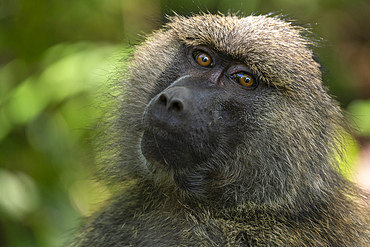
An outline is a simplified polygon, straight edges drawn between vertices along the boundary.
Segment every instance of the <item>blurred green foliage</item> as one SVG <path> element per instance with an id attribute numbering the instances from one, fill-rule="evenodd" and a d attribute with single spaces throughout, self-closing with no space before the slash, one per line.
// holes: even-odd
<path id="1" fill-rule="evenodd" d="M 251 0 L 247 1 L 225 0 L 182 1 L 178 0 L 83 0 L 76 1 L 63 0 L 2 0 L 0 4 L 0 246 L 62 246 L 78 224 L 78 218 L 91 213 L 101 199 L 110 195 L 104 187 L 88 179 L 93 171 L 94 156 L 91 141 L 93 129 L 101 113 L 102 99 L 98 96 L 117 69 L 121 67 L 120 60 L 130 45 L 143 39 L 141 34 L 148 33 L 153 29 L 160 27 L 164 14 L 171 14 L 173 10 L 180 14 L 204 11 L 225 13 L 238 11 L 242 14 L 264 14 L 269 13 L 284 14 L 311 28 L 313 32 L 325 39 L 317 50 L 328 72 L 324 76 L 331 91 L 346 108 L 355 116 L 354 120 L 360 131 L 359 135 L 368 140 L 370 136 L 370 78 L 369 74 L 370 38 L 369 24 L 370 2 L 363 0 L 309 0 Z M 352 158 L 358 149 L 354 148 Z"/>

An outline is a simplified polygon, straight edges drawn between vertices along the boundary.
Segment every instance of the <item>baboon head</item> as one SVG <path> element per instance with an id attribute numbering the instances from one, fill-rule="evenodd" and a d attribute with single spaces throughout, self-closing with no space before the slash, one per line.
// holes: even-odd
<path id="1" fill-rule="evenodd" d="M 320 68 L 310 49 L 312 43 L 304 36 L 307 31 L 277 17 L 257 16 L 244 17 L 204 14 L 187 17 L 175 16 L 160 30 L 149 36 L 145 42 L 137 48 L 130 64 L 123 88 L 124 94 L 120 100 L 119 118 L 115 126 L 118 130 L 116 138 L 121 155 L 113 175 L 120 177 L 123 171 L 133 177 L 154 181 L 153 186 L 161 186 L 180 193 L 184 197 L 198 200 L 231 205 L 243 203 L 294 203 L 300 194 L 311 194 L 312 198 L 324 196 L 328 184 L 327 177 L 331 177 L 345 123 L 340 109 L 328 94 L 322 83 Z"/>

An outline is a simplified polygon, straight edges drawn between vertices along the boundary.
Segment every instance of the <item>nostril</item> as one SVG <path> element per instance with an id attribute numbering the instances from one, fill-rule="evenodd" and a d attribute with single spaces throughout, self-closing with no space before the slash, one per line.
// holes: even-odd
<path id="1" fill-rule="evenodd" d="M 167 105 L 167 98 L 165 94 L 161 94 L 163 95 L 160 95 L 159 100 L 159 102 L 165 106 Z"/>
<path id="2" fill-rule="evenodd" d="M 174 100 L 171 102 L 171 106 L 170 104 L 169 109 L 172 109 L 178 112 L 182 111 L 183 109 L 183 105 L 181 101 Z"/>

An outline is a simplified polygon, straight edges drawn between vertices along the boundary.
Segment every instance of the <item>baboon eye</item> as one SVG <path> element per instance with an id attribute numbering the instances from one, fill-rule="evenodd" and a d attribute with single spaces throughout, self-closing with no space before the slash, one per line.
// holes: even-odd
<path id="1" fill-rule="evenodd" d="M 198 51 L 194 52 L 194 58 L 199 65 L 203 67 L 207 67 L 211 66 L 212 62 L 212 60 L 209 54 L 206 53 L 201 51 Z"/>
<path id="2" fill-rule="evenodd" d="M 256 86 L 256 83 L 253 77 L 250 75 L 244 72 L 239 72 L 232 75 L 231 74 L 231 79 L 243 86 L 248 88 L 252 88 Z"/>

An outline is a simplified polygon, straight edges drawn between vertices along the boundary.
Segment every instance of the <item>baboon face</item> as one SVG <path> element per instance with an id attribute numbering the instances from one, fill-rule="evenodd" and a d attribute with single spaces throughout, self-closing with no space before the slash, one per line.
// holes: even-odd
<path id="1" fill-rule="evenodd" d="M 216 16 L 207 14 L 188 18 L 176 16 L 171 19 L 164 29 L 156 33 L 140 46 L 134 57 L 133 79 L 129 82 L 133 88 L 136 102 L 145 102 L 145 107 L 139 109 L 144 130 L 141 134 L 141 152 L 155 178 L 161 177 L 175 182 L 175 186 L 193 194 L 227 194 L 226 190 L 218 193 L 213 193 L 218 187 L 235 191 L 237 186 L 244 195 L 233 197 L 253 201 L 269 201 L 282 195 L 295 194 L 296 183 L 309 183 L 320 184 L 320 175 L 315 182 L 306 176 L 311 169 L 309 165 L 305 166 L 299 159 L 306 159 L 313 163 L 320 158 L 316 151 L 318 149 L 330 152 L 330 145 L 324 141 L 319 141 L 322 136 L 331 138 L 335 131 L 326 125 L 330 116 L 333 120 L 337 110 L 333 108 L 330 99 L 322 85 L 319 65 L 313 60 L 312 53 L 307 47 L 309 43 L 300 35 L 299 31 L 286 22 L 278 19 L 259 16 L 240 18 L 232 16 Z M 263 192 L 258 194 L 256 188 Z"/>
<path id="2" fill-rule="evenodd" d="M 211 160 L 226 160 L 233 155 L 235 149 L 244 138 L 244 131 L 252 131 L 258 127 L 254 117 L 254 103 L 264 91 L 268 90 L 267 86 L 259 81 L 247 65 L 224 54 L 218 53 L 209 47 L 205 46 L 182 46 L 178 55 L 163 73 L 167 77 L 159 77 L 160 85 L 166 85 L 161 88 L 156 88 L 150 101 L 144 113 L 144 122 L 145 130 L 141 142 L 142 152 L 148 161 L 155 164 L 156 168 L 172 172 L 180 183 L 180 187 L 187 189 L 192 186 L 188 176 L 198 176 L 210 178 L 211 174 L 217 172 L 217 167 L 209 168 L 217 164 Z M 200 169 L 204 172 L 193 172 Z M 187 174 L 186 170 L 192 174 Z"/>

